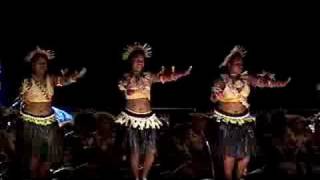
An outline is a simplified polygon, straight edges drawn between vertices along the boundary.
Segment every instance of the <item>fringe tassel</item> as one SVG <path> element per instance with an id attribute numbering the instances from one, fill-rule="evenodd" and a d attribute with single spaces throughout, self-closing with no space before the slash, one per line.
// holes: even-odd
<path id="1" fill-rule="evenodd" d="M 243 125 L 247 123 L 255 122 L 255 117 L 250 115 L 249 112 L 247 115 L 239 117 L 233 117 L 222 114 L 216 111 L 215 111 L 213 115 L 214 118 L 216 118 L 216 121 L 220 123 L 221 122 L 234 124 L 242 126 Z"/>
<path id="2" fill-rule="evenodd" d="M 138 130 L 151 129 L 160 129 L 163 124 L 155 114 L 153 114 L 149 117 L 143 118 L 131 116 L 124 112 L 121 112 L 116 119 L 115 123 L 118 123 L 125 126 L 140 129 Z"/>

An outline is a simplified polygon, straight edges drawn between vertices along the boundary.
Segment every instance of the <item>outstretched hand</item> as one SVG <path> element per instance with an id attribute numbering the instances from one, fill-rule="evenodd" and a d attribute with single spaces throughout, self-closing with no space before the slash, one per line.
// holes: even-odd
<path id="1" fill-rule="evenodd" d="M 176 72 L 175 66 L 173 66 L 171 67 L 171 71 L 167 72 L 166 73 L 166 68 L 163 66 L 162 66 L 160 71 L 159 74 L 161 75 L 165 75 L 169 77 L 171 78 L 169 79 L 176 80 L 182 77 L 190 75 L 192 70 L 192 66 L 188 66 L 190 67 L 186 70 L 182 72 Z"/>
<path id="2" fill-rule="evenodd" d="M 186 76 L 190 75 L 193 67 L 192 66 L 188 66 L 190 67 L 184 72 L 184 76 Z"/>
<path id="3" fill-rule="evenodd" d="M 270 87 L 276 87 L 281 88 L 282 87 L 286 87 L 291 80 L 290 76 L 287 80 L 288 81 L 276 81 L 268 83 L 270 84 Z"/>
<path id="4" fill-rule="evenodd" d="M 85 67 L 83 67 L 80 72 L 76 71 L 75 72 L 75 78 L 77 79 L 81 78 L 86 74 L 87 70 Z"/>
<path id="5" fill-rule="evenodd" d="M 290 77 L 286 80 L 288 81 L 280 82 L 279 83 L 279 87 L 286 87 L 291 80 L 291 77 Z"/>
<path id="6" fill-rule="evenodd" d="M 77 79 L 81 78 L 86 74 L 87 70 L 84 66 L 79 73 L 79 71 L 76 71 L 74 72 L 69 76 L 73 79 Z M 70 69 L 66 68 L 61 70 L 61 73 L 63 76 L 67 76 L 68 72 L 69 74 L 69 70 Z"/>

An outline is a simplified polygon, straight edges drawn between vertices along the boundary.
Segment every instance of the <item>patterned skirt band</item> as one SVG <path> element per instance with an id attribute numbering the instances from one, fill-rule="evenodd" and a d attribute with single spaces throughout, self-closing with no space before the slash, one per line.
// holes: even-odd
<path id="1" fill-rule="evenodd" d="M 32 115 L 27 113 L 22 110 L 20 110 L 20 114 L 21 114 L 23 120 L 27 122 L 32 123 L 37 125 L 46 126 L 50 125 L 56 122 L 58 123 L 59 127 L 61 127 L 66 124 L 73 124 L 73 116 L 65 111 L 62 110 L 55 107 L 52 107 L 52 114 L 51 114 L 47 116 L 38 116 Z"/>
<path id="2" fill-rule="evenodd" d="M 217 122 L 221 123 L 220 122 L 233 124 L 242 126 L 244 124 L 248 123 L 255 122 L 255 117 L 250 115 L 249 111 L 245 111 L 244 113 L 237 115 L 229 114 L 225 112 L 221 112 L 217 110 L 214 110 L 213 118 L 215 118 Z"/>
<path id="3" fill-rule="evenodd" d="M 125 109 L 127 110 L 122 111 L 116 118 L 115 124 L 116 123 L 118 123 L 124 126 L 129 127 L 136 129 L 142 130 L 147 129 L 160 129 L 163 124 L 159 118 L 152 112 L 142 113 L 138 113 Z"/>
<path id="4" fill-rule="evenodd" d="M 22 117 L 22 119 L 26 122 L 38 125 L 44 126 L 48 126 L 54 123 L 55 122 L 56 122 L 55 118 L 55 114 L 53 113 L 47 116 L 35 116 L 22 111 L 20 111 L 20 113 Z"/>

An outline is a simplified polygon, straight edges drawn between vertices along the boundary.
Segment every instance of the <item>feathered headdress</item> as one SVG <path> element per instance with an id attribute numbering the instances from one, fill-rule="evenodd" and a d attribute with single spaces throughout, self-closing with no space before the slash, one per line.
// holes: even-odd
<path id="1" fill-rule="evenodd" d="M 137 50 L 140 50 L 144 52 L 144 56 L 147 58 L 150 58 L 152 55 L 152 49 L 150 45 L 146 43 L 144 44 L 143 45 L 138 42 L 133 43 L 135 44 L 127 45 L 127 46 L 124 50 L 123 54 L 122 55 L 122 59 L 124 60 L 128 60 L 129 57 L 131 53 Z"/>
<path id="2" fill-rule="evenodd" d="M 32 58 L 37 54 L 42 54 L 46 56 L 48 60 L 51 60 L 55 58 L 55 54 L 54 51 L 50 50 L 41 49 L 38 45 L 34 50 L 30 52 L 29 53 L 25 58 L 26 63 L 27 62 L 31 62 Z"/>
<path id="3" fill-rule="evenodd" d="M 242 47 L 238 45 L 236 45 L 224 59 L 224 60 L 219 66 L 219 68 L 226 66 L 229 61 L 230 61 L 232 56 L 237 53 L 239 53 L 242 58 L 246 56 L 247 51 Z"/>

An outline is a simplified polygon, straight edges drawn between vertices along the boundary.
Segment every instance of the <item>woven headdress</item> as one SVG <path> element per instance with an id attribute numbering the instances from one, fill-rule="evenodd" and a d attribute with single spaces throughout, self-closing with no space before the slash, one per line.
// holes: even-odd
<path id="1" fill-rule="evenodd" d="M 144 56 L 147 58 L 150 58 L 152 55 L 152 49 L 150 45 L 146 43 L 143 44 L 143 45 L 138 42 L 135 42 L 135 43 L 128 45 L 127 46 L 124 50 L 124 51 L 122 55 L 122 59 L 124 60 L 128 60 L 131 53 L 135 51 L 140 50 L 144 52 Z"/>
<path id="2" fill-rule="evenodd" d="M 46 56 L 48 60 L 51 60 L 55 58 L 55 54 L 54 51 L 50 50 L 41 49 L 38 45 L 36 48 L 37 49 L 32 50 L 34 51 L 29 52 L 27 56 L 25 57 L 25 61 L 27 62 L 31 62 L 32 58 L 36 55 L 38 54 L 42 54 Z"/>
<path id="3" fill-rule="evenodd" d="M 225 66 L 226 66 L 233 56 L 237 53 L 239 53 L 242 58 L 246 56 L 247 51 L 242 47 L 238 45 L 236 45 L 224 59 L 224 60 L 219 66 L 219 68 L 221 68 Z"/>

